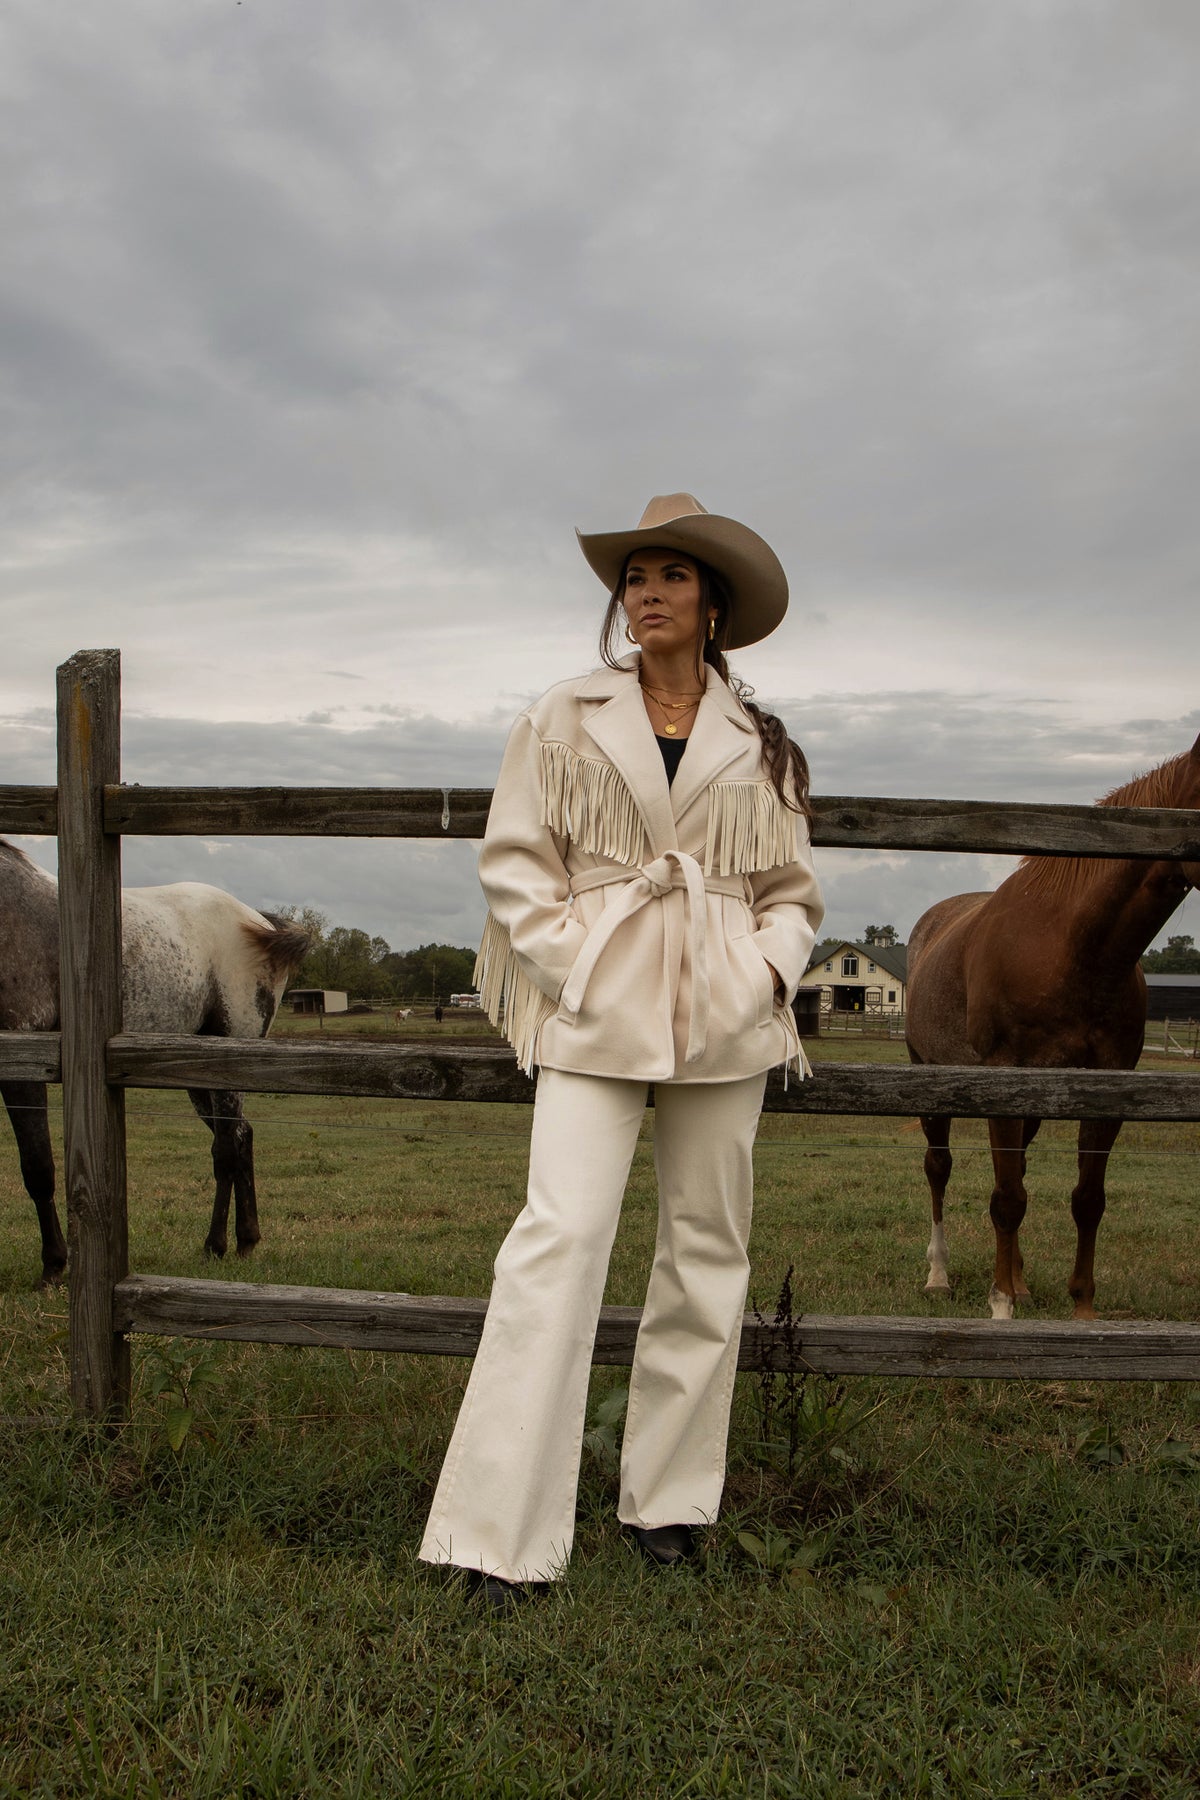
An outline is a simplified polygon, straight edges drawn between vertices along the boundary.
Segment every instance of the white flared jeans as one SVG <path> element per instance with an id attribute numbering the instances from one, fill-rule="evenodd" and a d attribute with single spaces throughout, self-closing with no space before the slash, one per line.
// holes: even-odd
<path id="1" fill-rule="evenodd" d="M 611 1250 L 647 1096 L 647 1084 L 543 1069 L 539 1076 L 533 1123 L 527 1203 L 500 1249 L 482 1338 L 447 1454 L 419 1554 L 424 1561 L 457 1565 L 512 1581 L 556 1579 L 570 1556 L 592 1352 Z M 654 1143 L 660 1206 L 656 1250 L 634 1356 L 622 1453 L 619 1518 L 628 1525 L 700 1524 L 715 1517 L 724 1483 L 726 1440 L 749 1269 L 747 1254 L 753 1195 L 752 1150 L 766 1081 L 763 1073 L 738 1082 L 658 1085 L 655 1096 Z"/>

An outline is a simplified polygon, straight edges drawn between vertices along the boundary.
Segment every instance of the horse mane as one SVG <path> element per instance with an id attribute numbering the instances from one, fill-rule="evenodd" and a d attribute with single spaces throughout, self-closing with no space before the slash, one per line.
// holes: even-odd
<path id="1" fill-rule="evenodd" d="M 1113 790 L 1097 803 L 1102 806 L 1167 807 L 1179 805 L 1178 778 L 1182 771 L 1182 767 L 1189 759 L 1191 752 L 1186 751 L 1168 759 L 1159 766 Z"/>
<path id="2" fill-rule="evenodd" d="M 1103 807 L 1171 807 L 1180 803 L 1178 796 L 1179 778 L 1192 753 L 1185 751 L 1112 790 L 1095 803 Z M 1036 892 L 1047 896 L 1066 897 L 1076 894 L 1094 879 L 1096 859 L 1073 856 L 1058 857 L 1031 855 L 1021 859 L 1016 873 L 1025 877 L 1023 884 L 1027 892 Z"/>
<path id="3" fill-rule="evenodd" d="M 273 979 L 290 973 L 300 965 L 311 946 L 311 934 L 298 925 L 287 922 L 277 925 L 262 926 L 246 920 L 241 927 L 257 954 L 266 965 Z"/>
<path id="4" fill-rule="evenodd" d="M 0 836 L 0 853 L 6 854 L 15 861 L 32 866 L 32 860 L 22 849 Z"/>

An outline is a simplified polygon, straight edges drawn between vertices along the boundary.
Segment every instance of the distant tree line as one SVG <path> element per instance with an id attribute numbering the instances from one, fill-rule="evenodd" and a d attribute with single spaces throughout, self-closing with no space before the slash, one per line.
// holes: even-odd
<path id="1" fill-rule="evenodd" d="M 432 942 L 407 951 L 393 951 L 385 940 L 359 929 L 331 925 L 326 916 L 311 908 L 282 910 L 282 914 L 308 930 L 313 944 L 289 986 L 344 991 L 353 998 L 404 1001 L 447 999 L 452 992 L 471 992 L 475 949 Z"/>
<path id="2" fill-rule="evenodd" d="M 1168 974 L 1200 974 L 1200 952 L 1196 949 L 1192 935 L 1181 934 L 1167 938 L 1166 946 L 1161 950 L 1145 952 L 1141 958 L 1145 973 Z"/>

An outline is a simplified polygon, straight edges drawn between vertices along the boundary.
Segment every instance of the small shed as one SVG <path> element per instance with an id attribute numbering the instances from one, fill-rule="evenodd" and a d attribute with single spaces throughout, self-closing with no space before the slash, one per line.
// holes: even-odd
<path id="1" fill-rule="evenodd" d="M 821 992 L 819 988 L 811 987 L 801 987 L 797 990 L 792 1006 L 800 1038 L 815 1038 L 820 1036 L 821 1004 Z"/>
<path id="2" fill-rule="evenodd" d="M 1200 1020 L 1200 974 L 1163 974 L 1147 973 L 1145 977 L 1147 989 L 1147 1018 L 1153 1020 Z"/>
<path id="3" fill-rule="evenodd" d="M 344 991 L 295 988 L 286 994 L 286 1000 L 295 1015 L 317 1015 L 346 1013 L 348 1009 L 348 994 Z"/>

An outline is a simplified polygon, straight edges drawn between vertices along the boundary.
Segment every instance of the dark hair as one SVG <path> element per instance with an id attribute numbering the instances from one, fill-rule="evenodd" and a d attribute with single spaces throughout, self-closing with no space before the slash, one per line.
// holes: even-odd
<path id="1" fill-rule="evenodd" d="M 784 804 L 804 817 L 810 829 L 813 821 L 809 789 L 809 768 L 802 749 L 790 739 L 782 721 L 753 702 L 753 689 L 730 671 L 724 652 L 733 611 L 733 595 L 725 576 L 701 559 L 691 556 L 699 575 L 701 594 L 697 639 L 698 661 L 712 666 L 722 681 L 731 689 L 754 724 L 763 745 L 763 759 L 769 779 Z M 620 667 L 621 628 L 627 559 L 610 597 L 601 627 L 600 648 L 601 659 L 608 667 Z M 707 635 L 710 608 L 717 614 L 712 639 Z M 793 794 L 786 792 L 789 775 Z"/>

